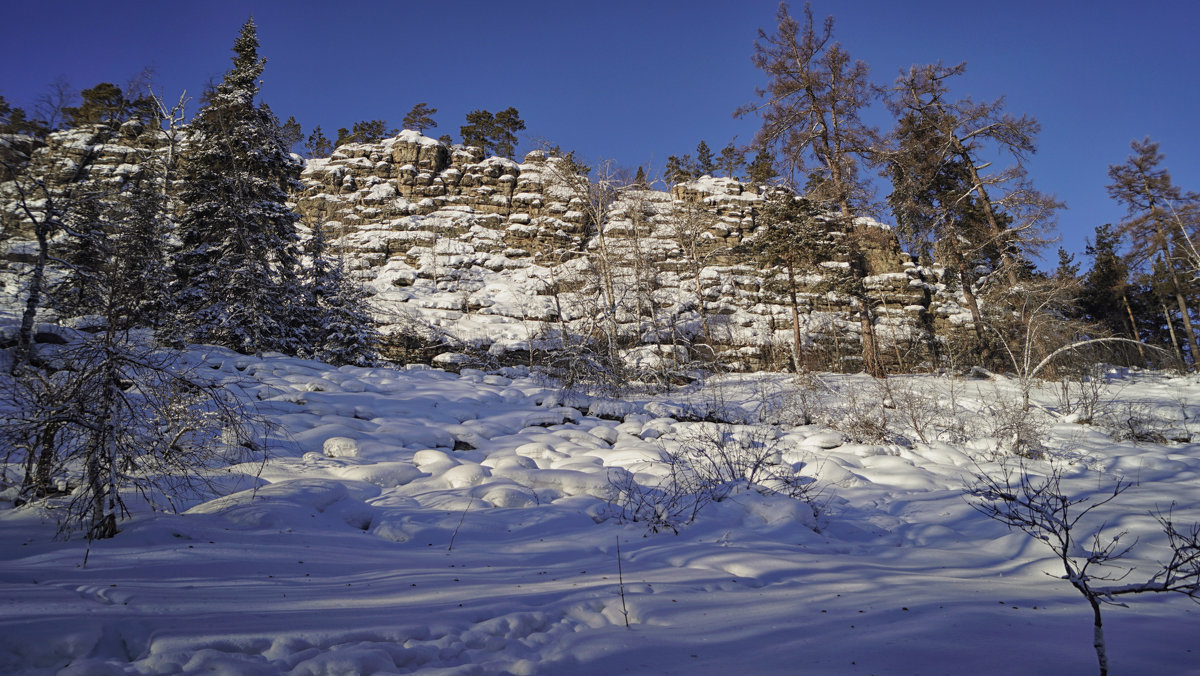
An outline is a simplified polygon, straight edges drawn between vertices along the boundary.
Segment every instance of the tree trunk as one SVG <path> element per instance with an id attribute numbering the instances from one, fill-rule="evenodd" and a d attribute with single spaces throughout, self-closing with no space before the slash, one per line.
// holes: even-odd
<path id="1" fill-rule="evenodd" d="M 1173 258 L 1171 254 L 1165 229 L 1159 218 L 1159 209 L 1156 200 L 1147 183 L 1143 177 L 1151 213 L 1158 236 L 1159 248 L 1163 256 L 1163 261 L 1168 271 L 1177 303 L 1181 313 L 1192 359 L 1192 364 L 1190 368 L 1184 363 L 1184 369 L 1193 370 L 1200 366 L 1200 342 L 1193 327 L 1184 294 L 1182 285 L 1172 262 Z"/>
<path id="2" fill-rule="evenodd" d="M 1181 348 L 1178 341 L 1176 333 L 1174 328 L 1172 319 L 1169 314 L 1169 310 L 1164 303 L 1161 307 L 1169 332 L 1172 344 L 1176 357 L 1181 369 L 1185 368 L 1185 364 Z"/>
<path id="3" fill-rule="evenodd" d="M 1128 316 L 1130 329 L 1133 340 L 1137 341 L 1137 346 L 1140 358 L 1143 366 L 1147 365 L 1147 361 L 1143 345 L 1139 334 L 1137 330 L 1134 316 L 1126 294 L 1122 294 L 1122 299 Z"/>
<path id="4" fill-rule="evenodd" d="M 873 318 L 865 297 L 859 300 L 861 305 L 860 324 L 862 335 L 862 350 L 864 362 L 864 369 L 867 374 L 875 378 L 882 378 L 885 374 L 880 364 L 876 339 L 873 323 Z"/>
<path id="5" fill-rule="evenodd" d="M 1094 618 L 1093 639 L 1093 643 L 1098 660 L 1100 676 L 1107 676 L 1108 672 L 1108 661 L 1101 613 L 1099 601 L 1089 595 L 1088 599 L 1093 611 Z"/>
<path id="6" fill-rule="evenodd" d="M 1198 342 L 1196 333 L 1193 327 L 1185 300 L 1173 269 L 1172 271 L 1172 277 L 1175 288 L 1175 297 L 1182 316 L 1185 333 L 1187 337 L 1192 359 L 1192 363 L 1189 368 L 1185 361 L 1184 365 L 1187 370 L 1196 370 L 1200 356 L 1200 342 Z"/>
<path id="7" fill-rule="evenodd" d="M 960 157 L 968 168 L 971 180 L 978 195 L 990 230 L 999 250 L 1002 263 L 1008 263 L 1004 266 L 1007 280 L 1013 288 L 1020 282 L 1015 268 L 1007 251 L 1007 243 L 1004 237 L 1005 228 L 1001 227 L 994 211 L 993 206 L 984 184 L 980 178 L 973 159 L 967 150 L 955 136 L 953 140 Z"/>
<path id="8" fill-rule="evenodd" d="M 786 264 L 788 279 L 793 335 L 792 351 L 794 372 L 800 374 L 802 367 L 802 345 L 798 302 L 793 265 L 790 260 Z"/>
<path id="9" fill-rule="evenodd" d="M 11 372 L 15 374 L 19 369 L 27 365 L 32 357 L 34 321 L 41 302 L 41 294 L 45 270 L 49 258 L 48 249 L 48 224 L 44 220 L 35 222 L 35 234 L 38 246 L 38 255 L 30 277 L 28 295 L 25 308 L 23 312 L 18 337 L 18 346 L 17 353 L 12 363 Z"/>

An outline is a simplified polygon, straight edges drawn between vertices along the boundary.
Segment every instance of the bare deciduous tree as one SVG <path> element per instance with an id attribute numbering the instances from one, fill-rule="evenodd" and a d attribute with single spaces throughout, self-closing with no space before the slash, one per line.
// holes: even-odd
<path id="1" fill-rule="evenodd" d="M 820 30 L 816 30 L 810 5 L 805 7 L 803 25 L 789 14 L 787 4 L 781 4 L 777 15 L 778 25 L 774 35 L 760 29 L 753 61 L 768 76 L 768 86 L 758 92 L 763 101 L 740 108 L 738 115 L 758 113 L 764 122 L 755 140 L 759 147 L 776 149 L 778 157 L 795 171 L 808 171 L 805 196 L 838 212 L 851 244 L 850 268 L 854 283 L 851 294 L 858 306 L 864 371 L 878 377 L 884 373 L 877 352 L 872 303 L 861 282 L 867 273 L 861 250 L 870 235 L 856 217 L 870 204 L 871 184 L 860 172 L 860 165 L 871 162 L 878 142 L 876 130 L 862 120 L 861 115 L 877 94 L 869 79 L 869 68 L 863 61 L 851 61 L 850 55 L 832 38 L 833 18 L 828 16 Z"/>
<path id="2" fill-rule="evenodd" d="M 1137 546 L 1137 540 L 1129 542 L 1125 530 L 1110 536 L 1104 523 L 1094 527 L 1091 522 L 1096 511 L 1112 502 L 1131 487 L 1131 483 L 1118 480 L 1111 489 L 1095 497 L 1072 497 L 1064 483 L 1064 467 L 1051 464 L 1047 476 L 1037 477 L 1022 463 L 1016 468 L 1002 464 L 997 476 L 980 470 L 965 489 L 973 507 L 984 515 L 1045 543 L 1062 567 L 1063 576 L 1087 601 L 1093 612 L 1093 643 L 1102 676 L 1107 675 L 1109 666 L 1102 619 L 1102 606 L 1121 605 L 1120 597 L 1151 593 L 1180 593 L 1200 602 L 1200 523 L 1181 528 L 1175 523 L 1170 510 L 1153 514 L 1165 536 L 1169 555 L 1144 582 L 1125 583 L 1133 568 L 1118 563 Z"/>

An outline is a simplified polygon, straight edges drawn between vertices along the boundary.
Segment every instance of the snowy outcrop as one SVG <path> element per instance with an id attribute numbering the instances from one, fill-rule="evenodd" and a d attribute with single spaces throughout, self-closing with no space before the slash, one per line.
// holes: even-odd
<path id="1" fill-rule="evenodd" d="M 356 264 L 358 277 L 373 288 L 384 318 L 396 330 L 411 330 L 414 323 L 501 357 L 531 351 L 559 320 L 579 321 L 587 306 L 575 293 L 592 283 L 601 259 L 613 262 L 619 320 L 626 339 L 644 345 L 702 339 L 728 364 L 743 368 L 779 365 L 790 356 L 791 313 L 777 280 L 779 271 L 761 266 L 743 250 L 759 229 L 758 214 L 764 200 L 761 189 L 729 178 L 704 177 L 666 190 L 626 189 L 598 202 L 595 187 L 578 182 L 562 159 L 534 150 L 519 163 L 503 158 L 484 158 L 478 148 L 449 147 L 409 130 L 382 142 L 341 146 L 327 159 L 309 160 L 295 207 L 310 222 L 324 222 Z M 929 300 L 921 273 L 885 226 L 875 223 L 867 240 L 868 291 L 884 361 L 919 360 Z M 859 305 L 843 293 L 829 290 L 824 275 L 808 275 L 799 299 L 808 342 L 821 360 L 851 367 L 859 355 Z M 827 271 L 845 267 L 845 262 L 830 261 Z"/>
<path id="2" fill-rule="evenodd" d="M 647 187 L 603 191 L 572 173 L 568 161 L 534 150 L 521 161 L 485 156 L 479 148 L 446 145 L 411 130 L 380 142 L 342 145 L 328 158 L 307 160 L 293 204 L 307 227 L 318 223 L 346 256 L 353 274 L 371 291 L 378 318 L 394 338 L 396 358 L 430 360 L 442 353 L 468 351 L 498 363 L 526 361 L 536 352 L 553 349 L 556 332 L 597 323 L 599 287 L 609 286 L 617 308 L 613 319 L 634 361 L 688 344 L 734 368 L 783 368 L 791 355 L 791 312 L 780 271 L 755 260 L 746 247 L 761 231 L 762 189 L 732 179 L 705 177 L 664 190 Z M 940 287 L 901 250 L 888 227 L 871 222 L 865 238 L 866 289 L 882 358 L 911 368 L 923 359 L 931 327 L 960 325 L 953 297 L 936 297 Z M 129 122 L 119 129 L 87 128 L 55 133 L 32 156 L 35 170 L 53 186 L 66 186 L 86 175 L 119 183 L 138 173 L 140 161 L 166 147 L 162 132 Z M 807 353 L 822 367 L 855 369 L 860 355 L 860 303 L 829 282 L 846 269 L 846 261 L 832 260 L 802 277 L 798 297 Z M 9 312 L 18 300 L 21 262 L 28 250 L 6 186 L 0 188 L 7 195 L 5 234 L 17 237 L 1 244 L 9 274 L 1 275 Z M 448 354 L 439 363 L 462 363 L 462 358 Z"/>

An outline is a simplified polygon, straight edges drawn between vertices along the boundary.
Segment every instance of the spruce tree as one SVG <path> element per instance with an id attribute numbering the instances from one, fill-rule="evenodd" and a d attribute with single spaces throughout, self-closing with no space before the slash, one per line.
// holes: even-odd
<path id="1" fill-rule="evenodd" d="M 1087 319 L 1103 326 L 1115 335 L 1132 335 L 1137 338 L 1136 327 L 1130 324 L 1127 295 L 1128 279 L 1128 268 L 1117 252 L 1118 235 L 1112 229 L 1111 225 L 1106 224 L 1095 229 L 1094 242 L 1087 245 L 1086 252 L 1093 260 L 1093 265 L 1083 278 L 1079 306 Z"/>
<path id="2" fill-rule="evenodd" d="M 311 343 L 310 356 L 330 364 L 368 366 L 378 360 L 376 351 L 381 339 L 368 309 L 366 292 L 347 275 L 344 260 L 341 256 L 331 256 L 323 223 L 316 223 L 306 248 L 312 262 L 308 269 L 313 313 L 316 318 Z"/>
<path id="3" fill-rule="evenodd" d="M 698 175 L 712 175 L 715 171 L 714 159 L 711 150 L 705 141 L 701 140 L 696 149 L 696 168 Z"/>
<path id="4" fill-rule="evenodd" d="M 252 18 L 245 23 L 235 43 L 233 67 L 211 94 L 191 125 L 192 140 L 182 169 L 181 214 L 178 226 L 181 247 L 175 258 L 175 295 L 182 327 L 193 341 L 223 345 L 248 354 L 274 350 L 293 354 L 305 350 L 306 328 L 311 322 L 304 303 L 296 301 L 305 295 L 297 277 L 298 257 L 297 215 L 287 205 L 288 191 L 298 189 L 299 164 L 291 158 L 278 121 L 265 106 L 255 103 L 265 59 L 259 57 L 255 25 Z"/>

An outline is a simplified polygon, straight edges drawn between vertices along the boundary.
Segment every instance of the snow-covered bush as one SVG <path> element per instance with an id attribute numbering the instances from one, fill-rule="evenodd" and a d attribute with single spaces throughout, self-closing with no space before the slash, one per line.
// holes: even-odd
<path id="1" fill-rule="evenodd" d="M 263 447 L 253 439 L 262 421 L 245 410 L 227 381 L 188 365 L 181 354 L 140 343 L 123 333 L 108 331 L 93 335 L 74 335 L 68 345 L 41 348 L 34 363 L 0 372 L 0 442 L 5 448 L 4 467 L 20 467 L 18 503 L 41 502 L 56 510 L 63 533 L 82 527 L 89 540 L 112 537 L 118 532 L 117 521 L 127 515 L 129 501 L 147 501 L 153 508 L 179 509 L 191 499 L 215 494 L 214 484 L 230 466 L 264 458 Z"/>
<path id="2" fill-rule="evenodd" d="M 821 492 L 815 479 L 798 473 L 795 464 L 784 460 L 777 428 L 769 425 L 734 425 L 719 423 L 690 423 L 677 438 L 664 440 L 659 462 L 665 471 L 662 479 L 654 486 L 643 486 L 628 472 L 610 481 L 613 491 L 612 501 L 621 520 L 646 523 L 651 531 L 670 530 L 677 533 L 679 527 L 693 521 L 707 504 L 724 500 L 740 491 L 751 490 L 770 495 L 780 495 L 805 502 L 817 513 L 816 500 Z"/>
<path id="3" fill-rule="evenodd" d="M 1188 431 L 1180 427 L 1175 420 L 1167 417 L 1145 402 L 1133 401 L 1113 402 L 1101 417 L 1102 424 L 1115 440 L 1162 444 L 1172 441 L 1187 441 L 1190 437 Z"/>
<path id="4" fill-rule="evenodd" d="M 1058 406 L 1061 413 L 1070 417 L 1073 421 L 1086 424 L 1092 423 L 1114 396 L 1105 374 L 1106 368 L 1103 364 L 1086 362 L 1073 369 L 1059 369 L 1058 386 Z"/>

